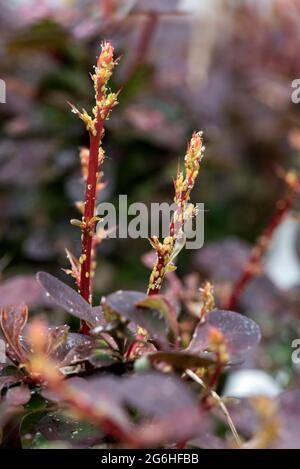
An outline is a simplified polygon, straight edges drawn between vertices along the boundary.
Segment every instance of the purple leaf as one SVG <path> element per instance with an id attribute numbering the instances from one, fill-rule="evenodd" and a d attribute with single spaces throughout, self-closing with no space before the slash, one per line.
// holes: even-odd
<path id="1" fill-rule="evenodd" d="M 92 378 L 86 381 L 73 378 L 67 382 L 74 384 L 83 390 L 88 390 L 91 400 L 96 399 L 106 401 L 113 402 L 117 405 L 128 405 L 147 415 L 158 416 L 164 415 L 179 408 L 183 409 L 189 406 L 195 405 L 196 401 L 194 396 L 187 386 L 179 380 L 173 376 L 155 372 L 143 373 L 131 377 L 123 378 L 112 376 L 97 378 Z"/>
<path id="2" fill-rule="evenodd" d="M 76 291 L 53 276 L 44 272 L 39 272 L 37 275 L 37 279 L 39 283 L 45 291 L 47 297 L 51 298 L 53 302 L 74 316 L 89 323 L 94 327 L 98 325 L 102 319 L 101 314 L 94 314 L 91 305 L 80 296 Z"/>
<path id="3" fill-rule="evenodd" d="M 171 375 L 167 375 L 160 373 L 150 372 L 146 373 L 137 374 L 129 378 L 125 379 L 120 387 L 123 400 L 126 404 L 135 408 L 146 415 L 159 416 L 164 416 L 170 413 L 189 408 L 197 408 L 198 405 L 194 395 L 185 384 L 175 377 Z"/>
<path id="4" fill-rule="evenodd" d="M 121 407 L 122 398 L 121 389 L 121 381 L 117 377 L 111 376 L 106 376 L 108 377 L 94 378 L 87 380 L 76 377 L 68 379 L 68 383 L 71 387 L 73 392 L 78 393 L 82 395 L 85 405 L 89 407 L 92 414 L 99 414 L 99 411 L 110 420 L 116 423 L 121 428 L 127 432 L 131 425 L 126 411 Z M 44 395 L 51 399 L 51 391 L 50 394 L 44 393 Z M 54 399 L 56 397 L 54 393 Z"/>
<path id="5" fill-rule="evenodd" d="M 44 347 L 45 353 L 49 356 L 56 358 L 58 351 L 63 347 L 66 342 L 69 330 L 69 326 L 66 325 L 62 326 L 53 326 L 46 329 L 44 335 L 43 333 Z M 32 344 L 30 344 L 27 337 L 29 325 L 25 329 L 24 334 L 20 338 L 20 342 L 22 347 L 26 354 L 30 354 L 32 350 Z"/>
<path id="6" fill-rule="evenodd" d="M 67 340 L 69 328 L 69 326 L 64 325 L 66 326 L 62 326 L 52 327 L 48 328 L 48 331 L 46 339 L 46 354 L 54 358 L 56 355 L 58 350 L 62 347 L 63 347 Z"/>
<path id="7" fill-rule="evenodd" d="M 43 290 L 41 289 L 34 276 L 27 275 L 29 276 L 18 276 L 8 279 L 1 283 L 0 288 L 0 306 L 5 308 L 13 305 L 17 305 L 23 303 L 27 304 L 29 306 L 45 306 L 47 302 L 43 294 Z"/>
<path id="8" fill-rule="evenodd" d="M 192 436 L 197 434 L 201 431 L 202 417 L 196 397 L 184 383 L 174 376 L 154 372 L 138 374 L 123 381 L 121 388 L 125 405 L 138 410 L 141 414 L 152 418 L 151 422 L 142 423 L 137 430 L 137 434 L 141 445 L 145 447 L 160 445 L 163 442 L 177 441 L 183 439 L 187 439 Z"/>
<path id="9" fill-rule="evenodd" d="M 124 291 L 120 290 L 105 297 L 103 304 L 104 313 L 112 318 L 115 314 L 131 321 L 147 330 L 152 337 L 164 343 L 166 342 L 166 338 L 168 331 L 168 325 L 166 320 L 159 310 L 155 308 L 151 308 L 139 307 L 138 304 L 143 301 L 147 300 L 148 296 L 143 293 L 134 291 Z"/>
<path id="10" fill-rule="evenodd" d="M 176 312 L 174 308 L 168 299 L 162 295 L 154 295 L 152 296 L 148 296 L 143 300 L 138 302 L 137 305 L 139 307 L 152 310 L 157 310 L 160 312 L 161 316 L 165 318 L 173 334 L 175 340 L 177 340 L 179 333 L 179 328 L 177 320 Z"/>
<path id="11" fill-rule="evenodd" d="M 81 362 L 87 360 L 91 357 L 92 353 L 93 347 L 95 347 L 95 340 L 88 336 L 82 334 L 76 333 L 69 333 L 66 342 L 62 348 L 57 351 L 58 359 L 60 358 L 60 366 L 66 366 Z"/>
<path id="12" fill-rule="evenodd" d="M 192 437 L 199 435 L 201 433 L 203 426 L 203 415 L 197 407 L 194 406 L 184 409 L 175 410 L 174 412 L 141 425 L 136 429 L 138 436 L 139 445 L 145 448 L 160 447 L 163 442 L 175 443 L 175 442 L 188 440 Z"/>
<path id="13" fill-rule="evenodd" d="M 259 274 L 246 285 L 245 289 L 242 293 L 239 302 L 243 309 L 250 313 L 256 314 L 259 312 L 263 312 L 271 315 L 285 313 L 289 306 L 287 300 L 283 294 L 269 278 L 264 274 Z"/>
<path id="14" fill-rule="evenodd" d="M 186 350 L 191 353 L 198 353 L 205 350 L 209 347 L 209 333 L 211 327 L 217 328 L 224 336 L 229 351 L 234 354 L 238 354 L 246 352 L 259 343 L 261 336 L 260 328 L 254 321 L 238 313 L 230 311 L 215 310 L 207 314 L 205 322 L 198 324 L 194 332 L 193 337 L 189 346 Z"/>
<path id="15" fill-rule="evenodd" d="M 198 433 L 202 419 L 197 399 L 187 385 L 174 376 L 153 372 L 143 373 L 130 377 L 122 378 L 115 376 L 107 376 L 86 380 L 79 378 L 72 378 L 68 380 L 68 385 L 72 390 L 82 396 L 91 413 L 96 415 L 101 409 L 101 414 L 125 430 L 126 433 L 131 432 L 135 437 L 139 446 L 160 444 L 164 441 L 174 441 L 178 438 L 187 438 Z M 129 408 L 138 411 L 141 423 L 134 427 L 131 423 Z M 51 399 L 51 393 L 42 393 Z M 149 418 L 151 418 L 151 422 L 149 426 Z"/>
<path id="16" fill-rule="evenodd" d="M 7 342 L 9 346 L 9 351 L 12 355 L 14 359 L 17 359 L 21 363 L 26 361 L 26 355 L 22 346 L 21 341 L 21 334 L 27 323 L 28 317 L 28 308 L 24 304 L 19 306 L 0 310 L 0 324 L 4 335 Z"/>
<path id="17" fill-rule="evenodd" d="M 95 317 L 97 322 L 97 326 L 103 326 L 103 327 L 107 326 L 107 323 L 104 316 L 103 309 L 101 305 L 93 307 L 92 308 L 93 316 Z"/>
<path id="18" fill-rule="evenodd" d="M 251 249 L 249 245 L 243 241 L 236 238 L 232 237 L 224 240 L 209 243 L 204 247 L 198 251 L 194 260 L 195 267 L 199 269 L 207 275 L 217 281 L 235 282 L 239 277 L 244 267 L 248 261 L 251 251 Z"/>

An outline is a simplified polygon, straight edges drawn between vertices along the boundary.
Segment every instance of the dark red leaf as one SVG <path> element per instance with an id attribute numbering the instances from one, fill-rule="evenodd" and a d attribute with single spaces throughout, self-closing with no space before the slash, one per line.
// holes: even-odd
<path id="1" fill-rule="evenodd" d="M 47 355 L 54 357 L 59 349 L 60 348 L 66 343 L 68 335 L 69 327 L 70 326 L 63 325 L 65 326 L 50 327 L 48 330 L 46 341 L 46 351 Z"/>
<path id="2" fill-rule="evenodd" d="M 110 315 L 112 319 L 115 314 L 133 322 L 138 325 L 146 329 L 152 337 L 164 343 L 168 332 L 168 325 L 166 320 L 158 309 L 137 307 L 138 303 L 147 299 L 147 295 L 143 293 L 134 291 L 124 291 L 120 290 L 109 295 L 103 300 L 103 307 L 105 314 Z"/>
<path id="3" fill-rule="evenodd" d="M 140 446 L 160 444 L 164 441 L 176 440 L 176 438 L 187 438 L 199 432 L 201 421 L 201 416 L 198 402 L 195 396 L 186 385 L 174 376 L 154 372 L 138 374 L 132 377 L 120 378 L 116 376 L 108 376 L 86 380 L 79 378 L 72 378 L 68 380 L 68 385 L 72 387 L 72 392 L 82 396 L 85 404 L 89 408 L 91 413 L 98 413 L 100 408 L 102 414 L 127 432 L 132 432 Z M 130 422 L 130 414 L 128 409 L 136 409 L 142 422 L 134 428 Z M 151 426 L 144 426 L 151 417 Z M 52 398 L 50 393 L 47 398 Z"/>
<path id="4" fill-rule="evenodd" d="M 22 332 L 27 322 L 28 318 L 28 307 L 24 305 L 20 305 L 16 307 L 12 307 L 0 310 L 0 323 L 3 333 L 11 351 L 12 351 L 13 357 L 17 359 L 20 363 L 24 363 L 26 360 L 26 355 L 20 341 Z"/>
<path id="5" fill-rule="evenodd" d="M 74 333 L 69 333 L 67 337 L 66 343 L 57 351 L 57 358 L 60 362 L 60 366 L 66 366 L 81 362 L 87 360 L 91 357 L 92 353 L 93 347 L 95 347 L 95 340 L 88 336 L 82 334 Z"/>
<path id="6" fill-rule="evenodd" d="M 81 297 L 76 291 L 53 276 L 44 272 L 39 272 L 37 275 L 37 279 L 39 283 L 45 291 L 47 297 L 51 298 L 54 303 L 62 308 L 66 311 L 82 320 L 86 321 L 94 327 L 96 326 L 101 322 L 102 318 L 100 314 L 94 314 L 93 310 L 90 304 Z"/>
<path id="7" fill-rule="evenodd" d="M 66 325 L 62 326 L 56 326 L 45 328 L 45 331 L 43 335 L 44 345 L 44 350 L 47 356 L 51 356 L 51 357 L 55 358 L 58 350 L 62 348 L 66 342 L 69 330 L 69 326 Z M 20 336 L 20 342 L 22 345 L 22 347 L 27 354 L 31 353 L 32 349 L 32 344 L 28 342 L 27 336 L 29 325 L 27 326 L 24 332 L 24 335 Z"/>
<path id="8" fill-rule="evenodd" d="M 191 408 L 195 409 L 198 405 L 194 395 L 185 384 L 175 377 L 171 375 L 153 372 L 141 373 L 123 380 L 123 382 L 120 386 L 120 390 L 123 400 L 126 404 L 135 408 L 141 412 L 151 416 L 164 416 L 170 413 L 176 413 L 180 410 Z"/>
<path id="9" fill-rule="evenodd" d="M 97 323 L 97 327 L 101 327 L 101 325 L 104 329 L 107 325 L 107 323 L 104 316 L 103 309 L 101 305 L 93 307 L 92 306 L 93 317 L 94 315 L 97 319 L 96 318 Z"/>
<path id="10" fill-rule="evenodd" d="M 1 282 L 0 289 L 0 307 L 4 307 L 3 308 L 24 303 L 28 305 L 29 307 L 34 306 L 43 306 L 47 305 L 47 301 L 40 286 L 36 280 L 34 276 L 27 275 L 29 276 L 17 276 Z"/>
<path id="11" fill-rule="evenodd" d="M 191 353 L 197 353 L 206 349 L 209 345 L 209 332 L 211 327 L 217 328 L 224 336 L 229 351 L 234 354 L 244 353 L 249 350 L 254 346 L 258 344 L 261 338 L 261 334 L 259 326 L 252 320 L 238 313 L 230 311 L 215 310 L 207 314 L 206 319 L 204 323 L 199 323 L 194 332 L 193 337 L 189 346 L 186 350 Z"/>
<path id="12" fill-rule="evenodd" d="M 246 242 L 233 237 L 220 241 L 212 242 L 205 245 L 202 249 L 198 251 L 194 260 L 195 267 L 199 269 L 207 275 L 217 281 L 235 282 L 239 277 L 250 256 L 251 248 Z"/>
<path id="13" fill-rule="evenodd" d="M 243 309 L 250 313 L 257 314 L 261 312 L 266 313 L 269 315 L 279 314 L 281 312 L 285 313 L 288 308 L 288 302 L 281 291 L 276 286 L 265 274 L 260 274 L 251 280 L 246 286 L 240 297 L 240 304 L 242 305 Z"/>
<path id="14" fill-rule="evenodd" d="M 175 340 L 177 340 L 179 333 L 179 329 L 178 325 L 176 312 L 174 308 L 168 299 L 162 295 L 155 295 L 151 296 L 147 296 L 144 300 L 138 302 L 137 305 L 139 307 L 144 308 L 147 310 L 157 310 L 160 312 L 161 316 L 165 318 L 173 334 Z"/>
<path id="15" fill-rule="evenodd" d="M 90 413 L 98 415 L 100 410 L 104 418 L 105 417 L 114 422 L 126 432 L 131 426 L 129 418 L 126 411 L 122 407 L 122 394 L 120 394 L 121 381 L 117 377 L 109 376 L 108 377 L 94 378 L 87 380 L 76 377 L 68 379 L 68 383 L 71 387 L 73 392 L 81 394 L 85 403 L 90 409 Z M 56 400 L 55 394 L 51 393 L 44 393 L 49 399 L 53 398 Z"/>
<path id="16" fill-rule="evenodd" d="M 45 341 L 45 351 L 47 355 L 56 361 L 59 367 L 63 367 L 84 361 L 90 358 L 92 354 L 93 347 L 95 347 L 95 339 L 85 335 L 77 333 L 69 333 L 69 326 L 65 326 L 49 327 Z M 28 354 L 31 346 L 27 341 L 26 336 L 22 338 L 22 345 Z"/>
<path id="17" fill-rule="evenodd" d="M 154 416 L 161 416 L 173 411 L 175 412 L 179 408 L 185 408 L 193 405 L 197 402 L 194 395 L 185 384 L 173 376 L 155 372 L 148 372 L 125 378 L 120 378 L 116 376 L 110 376 L 97 378 L 93 378 L 86 380 L 75 378 L 71 378 L 68 382 L 81 390 L 89 393 L 89 397 L 91 401 L 99 401 L 113 403 L 116 405 L 125 404 L 130 406 L 145 414 Z"/>
<path id="18" fill-rule="evenodd" d="M 203 415 L 197 407 L 193 406 L 185 409 L 178 409 L 174 412 L 159 418 L 155 418 L 149 423 L 140 425 L 137 430 L 139 445 L 146 448 L 153 447 L 157 447 L 161 446 L 162 442 L 167 442 L 172 443 L 180 441 L 185 441 L 192 437 L 196 436 L 201 433 L 204 423 Z"/>

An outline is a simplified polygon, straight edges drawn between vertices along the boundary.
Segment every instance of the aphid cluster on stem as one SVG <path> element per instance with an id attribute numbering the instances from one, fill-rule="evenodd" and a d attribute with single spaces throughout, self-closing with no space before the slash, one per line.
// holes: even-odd
<path id="1" fill-rule="evenodd" d="M 169 235 L 161 243 L 157 237 L 151 237 L 150 242 L 157 254 L 157 259 L 149 279 L 148 292 L 149 295 L 155 295 L 160 291 L 165 275 L 169 272 L 173 271 L 177 268 L 172 262 L 185 244 L 184 225 L 189 219 L 195 215 L 195 207 L 189 203 L 191 190 L 192 190 L 199 172 L 200 163 L 203 157 L 205 148 L 203 144 L 203 132 L 195 132 L 189 142 L 184 160 L 184 171 L 178 171 L 174 183 L 175 194 L 174 199 L 176 207 L 171 220 L 169 228 Z"/>

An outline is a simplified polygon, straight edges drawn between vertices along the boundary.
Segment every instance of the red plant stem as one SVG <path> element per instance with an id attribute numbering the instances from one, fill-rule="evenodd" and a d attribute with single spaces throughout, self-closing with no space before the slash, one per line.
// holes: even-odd
<path id="1" fill-rule="evenodd" d="M 90 134 L 90 145 L 88 169 L 88 175 L 86 183 L 84 215 L 83 221 L 85 225 L 82 234 L 82 255 L 85 256 L 81 266 L 80 289 L 80 294 L 86 301 L 91 302 L 91 260 L 92 242 L 95 231 L 95 222 L 91 222 L 91 220 L 95 214 L 95 207 L 97 179 L 97 175 L 99 168 L 99 149 L 103 130 L 104 122 L 100 117 L 100 113 L 98 113 L 96 128 L 96 135 Z"/>
<path id="2" fill-rule="evenodd" d="M 96 235 L 92 237 L 91 256 L 91 272 L 90 287 L 91 293 L 93 290 L 93 283 L 96 263 L 96 259 L 97 249 L 99 242 L 97 238 L 97 235 Z M 96 192 L 96 199 L 97 197 L 97 190 Z"/>
<path id="3" fill-rule="evenodd" d="M 88 302 L 92 303 L 91 280 L 92 273 L 91 268 L 92 259 L 93 239 L 95 235 L 96 220 L 95 213 L 95 209 L 97 189 L 97 185 L 99 177 L 99 168 L 103 160 L 103 152 L 100 153 L 100 147 L 104 131 L 104 122 L 108 117 L 111 110 L 117 102 L 116 98 L 118 94 L 108 93 L 106 85 L 112 73 L 113 68 L 116 62 L 113 61 L 113 57 L 114 49 L 110 43 L 104 43 L 95 69 L 95 73 L 92 77 L 94 82 L 96 106 L 93 108 L 94 120 L 85 112 L 80 115 L 81 119 L 85 122 L 89 131 L 90 139 L 88 164 L 87 171 L 84 210 L 81 226 L 82 230 L 82 253 L 80 259 L 81 268 L 80 277 L 80 286 L 79 291 L 82 297 Z M 78 109 L 74 111 L 78 114 Z"/>
<path id="4" fill-rule="evenodd" d="M 222 306 L 225 309 L 235 309 L 241 294 L 248 283 L 255 275 L 258 266 L 263 256 L 267 250 L 274 232 L 294 205 L 298 194 L 300 181 L 299 179 L 294 186 L 290 187 L 285 197 L 278 201 L 276 207 L 276 211 L 274 215 L 260 237 L 258 239 L 253 249 L 249 259 L 240 277 L 234 286 L 228 300 L 225 300 Z"/>

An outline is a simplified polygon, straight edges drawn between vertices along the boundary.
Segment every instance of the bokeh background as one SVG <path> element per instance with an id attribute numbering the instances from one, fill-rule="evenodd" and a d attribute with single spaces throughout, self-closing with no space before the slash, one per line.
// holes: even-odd
<path id="1" fill-rule="evenodd" d="M 82 124 L 70 111 L 67 100 L 79 107 L 90 108 L 93 104 L 93 91 L 89 75 L 103 39 L 111 40 L 122 59 L 112 83 L 113 89 L 122 88 L 119 104 L 108 123 L 104 145 L 107 155 L 104 167 L 106 186 L 101 195 L 101 200 L 116 202 L 119 194 L 128 194 L 129 202 L 171 201 L 173 194 L 172 180 L 175 174 L 179 157 L 183 157 L 187 141 L 193 130 L 204 130 L 206 153 L 198 183 L 193 192 L 193 201 L 205 202 L 205 246 L 199 251 L 181 252 L 178 264 L 178 274 L 188 288 L 196 290 L 206 278 L 212 278 L 217 289 L 229 286 L 237 279 L 248 256 L 250 248 L 273 214 L 277 201 L 286 190 L 281 175 L 283 170 L 300 169 L 300 106 L 291 102 L 292 81 L 300 77 L 300 1 L 296 0 L 60 0 L 1 0 L 0 5 L 0 78 L 6 81 L 7 91 L 6 104 L 0 104 L 0 300 L 2 305 L 21 300 L 28 302 L 32 309 L 42 304 L 32 275 L 41 268 L 71 282 L 60 269 L 68 267 L 64 248 L 80 254 L 79 232 L 68 221 L 79 216 L 73 204 L 82 198 L 83 191 L 78 154 L 80 146 L 87 144 L 87 133 Z M 291 361 L 291 342 L 300 336 L 300 261 L 299 212 L 296 208 L 276 232 L 262 272 L 249 284 L 240 301 L 239 310 L 256 319 L 263 331 L 263 343 L 244 366 L 266 370 L 271 381 L 265 387 L 274 391 L 299 382 L 299 367 Z M 146 290 L 149 270 L 140 259 L 150 249 L 146 240 L 109 240 L 102 243 L 98 255 L 99 260 L 95 281 L 96 300 L 108 292 L 121 288 Z"/>

